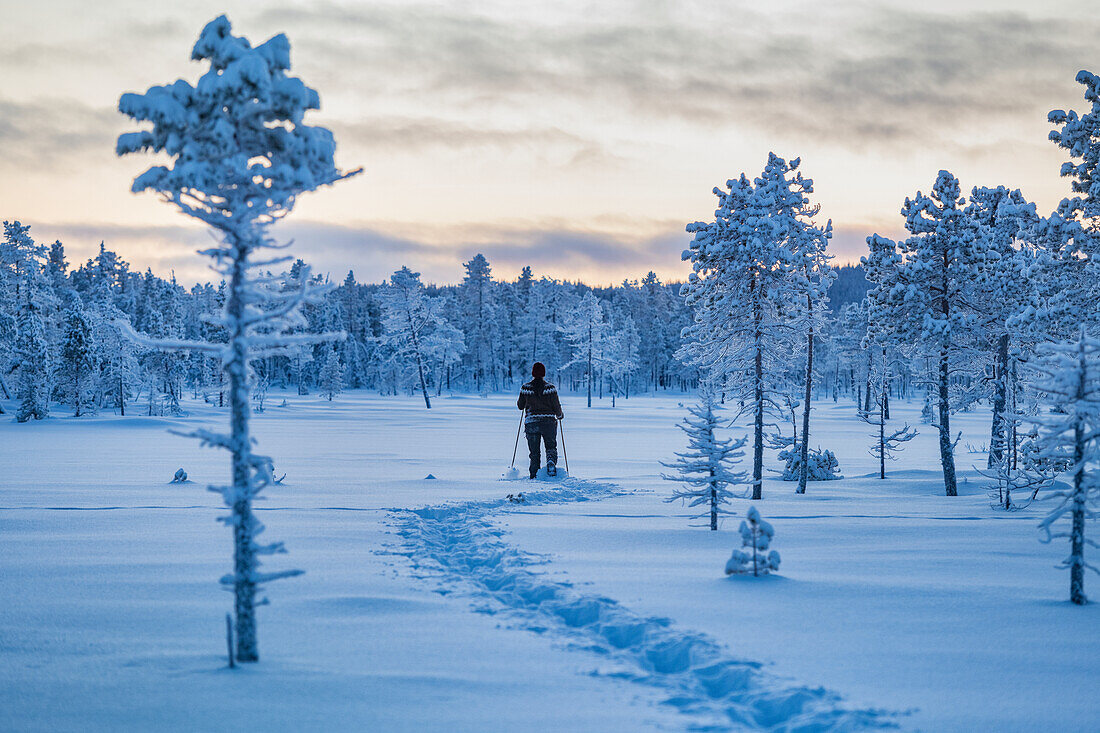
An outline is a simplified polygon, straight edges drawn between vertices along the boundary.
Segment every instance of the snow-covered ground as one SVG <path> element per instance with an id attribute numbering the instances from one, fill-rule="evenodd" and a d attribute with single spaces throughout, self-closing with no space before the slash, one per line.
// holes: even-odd
<path id="1" fill-rule="evenodd" d="M 190 403 L 188 419 L 96 417 L 20 425 L 0 420 L 0 730 L 632 730 L 703 728 L 847 729 L 888 725 L 925 730 L 1095 730 L 1100 724 L 1100 618 L 1096 607 L 1068 605 L 1066 572 L 1053 569 L 1067 548 L 1037 543 L 1037 506 L 1010 515 L 991 508 L 970 466 L 984 458 L 959 452 L 963 497 L 942 497 L 932 430 L 924 426 L 885 482 L 872 478 L 867 433 L 849 405 L 822 405 L 813 442 L 836 451 L 846 478 L 794 495 L 792 485 L 771 479 L 758 508 L 773 525 L 783 562 L 777 578 L 727 580 L 721 570 L 737 541 L 735 517 L 715 533 L 689 525 L 684 507 L 662 501 L 669 491 L 656 460 L 682 447 L 680 398 L 642 396 L 587 410 L 567 394 L 566 444 L 574 477 L 555 484 L 497 481 L 510 461 L 517 417 L 512 397 L 443 397 L 429 413 L 416 400 L 351 393 L 329 401 L 273 394 L 255 423 L 260 447 L 288 477 L 260 506 L 270 539 L 285 541 L 291 554 L 270 559 L 268 569 L 303 568 L 307 575 L 271 584 L 260 617 L 261 663 L 235 671 L 224 669 L 224 616 L 231 599 L 215 582 L 229 567 L 230 537 L 214 520 L 223 510 L 204 484 L 224 480 L 226 457 L 166 431 L 223 419 L 216 409 Z M 979 412 L 956 417 L 965 442 L 984 443 L 989 415 Z M 167 484 L 178 467 L 186 468 L 194 484 Z M 916 406 L 898 406 L 896 413 L 916 424 Z M 503 500 L 516 491 L 528 492 L 524 505 Z"/>

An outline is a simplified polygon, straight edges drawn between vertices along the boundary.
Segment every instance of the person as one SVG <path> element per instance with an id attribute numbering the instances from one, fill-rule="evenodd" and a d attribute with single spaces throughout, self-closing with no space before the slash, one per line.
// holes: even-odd
<path id="1" fill-rule="evenodd" d="M 532 368 L 532 380 L 522 386 L 517 403 L 518 408 L 525 411 L 524 423 L 530 458 L 529 470 L 531 479 L 535 479 L 541 463 L 540 441 L 545 443 L 547 461 L 546 466 L 548 476 L 556 476 L 557 450 L 557 421 L 564 418 L 556 388 L 553 384 L 545 380 L 546 368 L 541 362 L 536 362 Z"/>

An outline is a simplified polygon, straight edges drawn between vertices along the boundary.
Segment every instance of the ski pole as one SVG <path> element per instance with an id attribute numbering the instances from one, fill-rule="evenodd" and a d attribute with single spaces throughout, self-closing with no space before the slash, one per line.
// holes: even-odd
<path id="1" fill-rule="evenodd" d="M 524 413 L 521 411 L 519 422 L 517 429 L 517 433 L 516 437 L 515 444 L 511 466 L 514 470 L 514 465 L 516 458 L 518 450 L 518 443 L 523 424 Z"/>
<path id="2" fill-rule="evenodd" d="M 562 420 L 559 417 L 558 423 L 561 428 L 561 435 L 562 449 L 565 466 L 568 475 L 569 470 L 568 459 L 567 455 L 566 444 L 564 436 L 564 429 Z"/>

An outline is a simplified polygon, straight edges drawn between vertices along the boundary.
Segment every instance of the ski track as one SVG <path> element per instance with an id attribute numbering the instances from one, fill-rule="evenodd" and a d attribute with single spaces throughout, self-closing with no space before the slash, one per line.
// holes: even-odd
<path id="1" fill-rule="evenodd" d="M 593 676 L 608 676 L 657 687 L 669 694 L 665 702 L 679 709 L 690 721 L 690 730 L 750 730 L 816 732 L 896 728 L 897 713 L 847 707 L 839 695 L 821 687 L 808 687 L 763 670 L 761 663 L 735 658 L 719 643 L 703 634 L 676 627 L 671 619 L 641 616 L 612 599 L 578 592 L 570 583 L 554 580 L 531 569 L 547 560 L 510 546 L 501 539 L 505 531 L 493 525 L 490 514 L 499 509 L 544 504 L 596 500 L 627 493 L 614 485 L 567 478 L 549 488 L 546 484 L 524 493 L 525 502 L 517 505 L 502 499 L 393 511 L 397 531 L 404 541 L 404 549 L 396 553 L 408 557 L 415 571 L 426 571 L 446 586 L 457 583 L 472 597 L 490 604 L 477 609 L 488 613 L 510 612 L 523 626 L 536 633 L 552 633 L 576 648 L 600 656 L 604 669 L 591 672 Z"/>

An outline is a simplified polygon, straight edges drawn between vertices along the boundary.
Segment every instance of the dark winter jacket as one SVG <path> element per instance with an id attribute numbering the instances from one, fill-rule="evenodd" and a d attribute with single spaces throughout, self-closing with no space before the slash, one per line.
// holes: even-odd
<path id="1" fill-rule="evenodd" d="M 518 408 L 527 412 L 526 421 L 548 418 L 562 418 L 563 414 L 555 386 L 541 378 L 535 378 L 522 386 L 517 403 Z"/>

